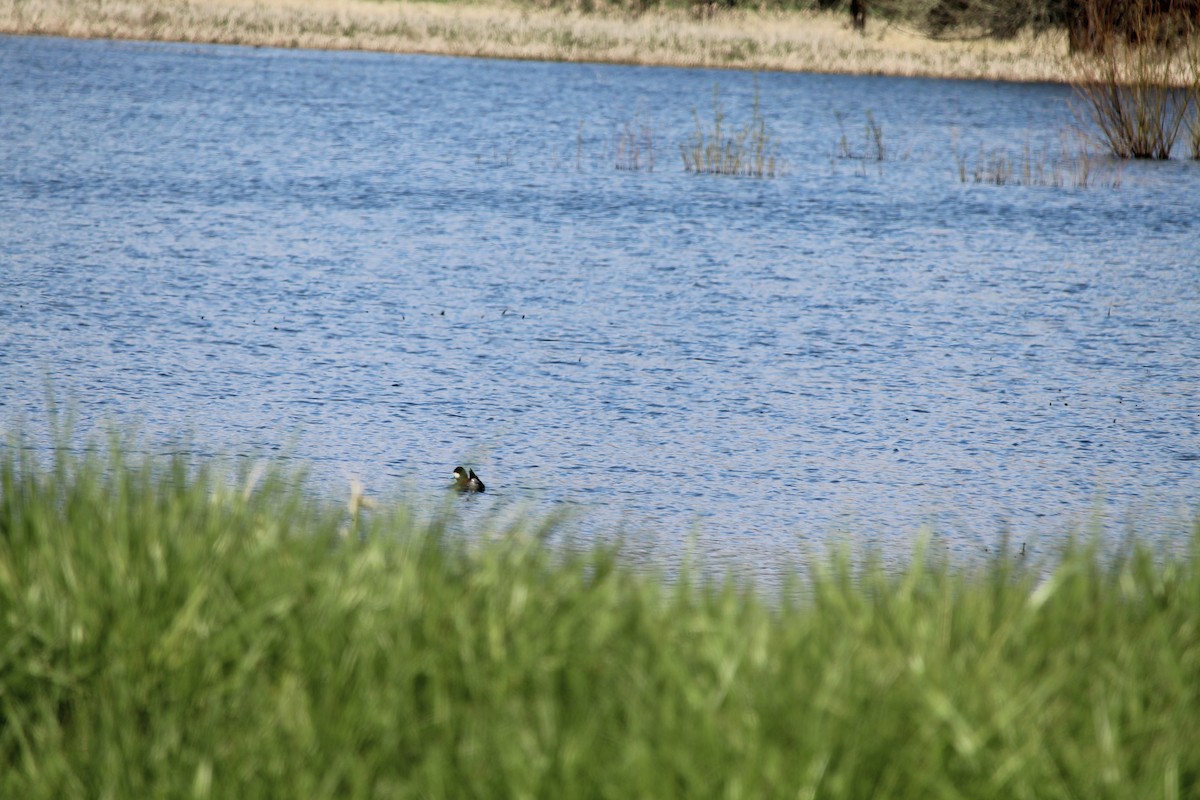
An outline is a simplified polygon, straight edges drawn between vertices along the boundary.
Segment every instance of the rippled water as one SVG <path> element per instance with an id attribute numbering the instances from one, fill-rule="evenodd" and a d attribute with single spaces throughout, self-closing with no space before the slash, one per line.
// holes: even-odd
<path id="1" fill-rule="evenodd" d="M 44 422 L 46 384 L 74 399 L 84 427 L 106 418 L 137 424 L 158 442 L 189 430 L 205 453 L 276 452 L 286 444 L 330 486 L 357 475 L 371 491 L 436 496 L 456 462 L 471 462 L 490 485 L 485 505 L 577 503 L 595 531 L 624 524 L 635 541 L 669 562 L 692 530 L 707 557 L 760 575 L 838 530 L 902 551 L 927 521 L 950 551 L 971 554 L 994 544 L 1003 529 L 1040 548 L 1096 513 L 1110 524 L 1171 535 L 1194 510 L 1200 493 L 1200 167 L 1189 162 L 1099 168 L 1108 184 L 1087 189 L 962 183 L 955 152 L 969 171 L 994 153 L 1056 152 L 1073 121 L 1066 87 L 780 74 L 757 76 L 760 103 L 788 169 L 773 181 L 686 174 L 679 153 L 699 118 L 711 124 L 714 84 L 733 126 L 747 120 L 756 78 L 741 73 L 0 37 L 0 419 Z M 618 170 L 619 142 L 627 123 L 653 155 L 653 170 Z M 882 126 L 886 159 L 838 158 L 840 150 L 875 156 L 866 111 Z"/>

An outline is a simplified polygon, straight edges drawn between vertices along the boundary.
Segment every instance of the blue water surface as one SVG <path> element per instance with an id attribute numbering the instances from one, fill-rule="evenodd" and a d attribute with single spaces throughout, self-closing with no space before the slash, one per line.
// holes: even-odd
<path id="1" fill-rule="evenodd" d="M 285 455 L 311 465 L 316 482 L 338 493 L 355 477 L 376 495 L 403 492 L 435 507 L 456 463 L 471 463 L 490 485 L 476 509 L 578 507 L 584 536 L 624 530 L 634 549 L 667 566 L 690 544 L 709 560 L 763 579 L 843 531 L 898 554 L 929 524 L 938 546 L 965 556 L 992 548 L 1004 533 L 1043 551 L 1081 524 L 1180 537 L 1200 499 L 1200 166 L 1192 162 L 1116 165 L 1093 145 L 1086 188 L 1068 158 L 1082 147 L 1070 88 L 1063 86 L 686 70 L 0 36 L 0 421 L 35 431 L 47 426 L 47 385 L 74 404 L 83 431 L 111 422 L 136 427 L 165 452 L 185 432 L 199 456 Z M 767 179 L 688 174 L 679 149 L 712 120 L 716 86 L 727 132 L 750 120 L 755 91 L 783 173 Z"/>

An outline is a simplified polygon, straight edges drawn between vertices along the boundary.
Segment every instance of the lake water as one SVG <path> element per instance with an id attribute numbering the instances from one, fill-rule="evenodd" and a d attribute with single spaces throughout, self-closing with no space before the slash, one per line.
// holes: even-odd
<path id="1" fill-rule="evenodd" d="M 455 464 L 472 463 L 490 487 L 470 513 L 567 504 L 580 508 L 584 535 L 623 527 L 634 548 L 669 566 L 690 536 L 708 560 L 768 580 L 781 563 L 843 531 L 897 554 L 929 523 L 940 546 L 966 557 L 994 546 L 1004 530 L 1038 551 L 1089 520 L 1169 539 L 1184 532 L 1200 497 L 1200 166 L 1190 162 L 1094 166 L 1092 187 L 974 183 L 974 169 L 1032 154 L 1031 175 L 1074 146 L 1070 89 L 1058 86 L 642 68 L 0 37 L 0 425 L 45 429 L 47 383 L 76 406 L 82 431 L 114 419 L 168 449 L 186 431 L 202 454 L 287 454 L 312 466 L 316 482 L 339 494 L 354 476 L 376 495 L 403 491 L 435 506 Z M 680 154 L 699 120 L 711 127 L 715 85 L 732 128 L 749 119 L 757 80 L 761 108 L 787 169 L 773 180 L 686 174 Z M 642 144 L 637 171 L 619 145 L 627 125 Z M 882 162 L 867 127 L 868 110 L 884 134 Z"/>

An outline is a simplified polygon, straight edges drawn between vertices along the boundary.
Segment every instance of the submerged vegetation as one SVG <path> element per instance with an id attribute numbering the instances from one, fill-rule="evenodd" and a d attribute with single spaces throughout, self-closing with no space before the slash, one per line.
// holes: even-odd
<path id="1" fill-rule="evenodd" d="M 1048 146 L 1036 147 L 1027 142 L 1016 156 L 1002 148 L 986 149 L 981 145 L 975 155 L 960 149 L 957 132 L 952 145 L 959 182 L 980 184 L 1034 186 L 1083 189 L 1096 187 L 1119 188 L 1122 180 L 1121 163 L 1095 156 L 1091 151 L 1086 136 L 1060 135 L 1057 149 Z"/>
<path id="2" fill-rule="evenodd" d="M 952 156 L 955 173 L 961 183 L 1082 189 L 1097 188 L 1118 189 L 1122 184 L 1122 160 L 1095 153 L 1093 140 L 1080 129 L 1061 131 L 1056 143 L 1036 146 L 1027 140 L 1023 148 L 979 144 L 977 150 L 962 147 L 957 124 L 950 129 L 948 151 Z M 774 177 L 788 170 L 788 162 L 778 154 L 778 143 L 767 126 L 756 81 L 749 119 L 740 126 L 731 126 L 721 97 L 720 84 L 714 84 L 711 126 L 701 119 L 699 112 L 693 109 L 694 129 L 689 140 L 679 145 L 684 171 L 702 174 Z M 867 176 L 867 164 L 874 164 L 881 178 L 886 162 L 908 161 L 912 146 L 896 148 L 885 135 L 883 123 L 868 108 L 858 135 L 854 134 L 843 113 L 835 112 L 838 137 L 833 149 L 834 159 L 856 163 L 859 177 Z M 620 126 L 610 146 L 605 148 L 604 161 L 611 159 L 617 170 L 629 171 L 654 170 L 657 129 L 638 112 Z M 582 168 L 584 147 L 583 126 L 581 122 L 576 141 L 576 169 Z"/>
<path id="3" fill-rule="evenodd" d="M 229 480 L 213 465 L 127 458 L 119 448 L 78 456 L 60 449 L 51 464 L 40 466 L 26 448 L 0 450 L 0 796 L 11 797 L 534 797 L 1195 797 L 1200 785 L 1200 526 L 1170 554 L 1134 542 L 1114 556 L 1077 542 L 1047 563 L 1032 564 L 1010 551 L 972 573 L 930 557 L 917 545 L 910 564 L 893 572 L 831 554 L 811 562 L 797 592 L 772 597 L 683 575 L 671 583 L 632 569 L 610 548 L 573 551 L 547 542 L 555 523 L 538 521 L 455 534 L 449 513 L 425 519 L 403 504 L 371 510 L 356 490 L 347 508 L 303 495 L 293 478 L 273 468 L 248 470 Z"/>

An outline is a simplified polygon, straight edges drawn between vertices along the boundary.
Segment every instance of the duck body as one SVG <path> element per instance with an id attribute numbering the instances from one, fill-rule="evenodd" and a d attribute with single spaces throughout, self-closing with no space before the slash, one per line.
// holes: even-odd
<path id="1" fill-rule="evenodd" d="M 469 470 L 459 466 L 454 469 L 453 473 L 454 481 L 453 488 L 462 493 L 484 493 L 486 486 L 476 474 L 473 469 Z"/>

